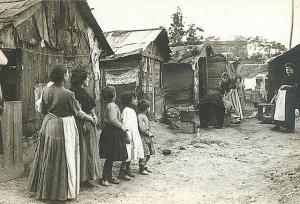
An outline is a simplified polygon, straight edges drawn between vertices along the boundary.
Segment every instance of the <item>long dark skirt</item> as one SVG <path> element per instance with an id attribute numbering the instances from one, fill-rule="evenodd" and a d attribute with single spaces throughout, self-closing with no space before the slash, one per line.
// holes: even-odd
<path id="1" fill-rule="evenodd" d="M 67 153 L 66 146 L 72 146 L 72 143 L 66 143 L 68 135 L 65 135 L 63 120 L 64 119 L 47 114 L 44 120 L 40 132 L 39 139 L 30 172 L 28 186 L 29 191 L 37 193 L 38 199 L 62 200 L 66 200 L 69 198 L 74 198 L 79 192 L 79 175 L 77 165 L 79 161 L 79 156 L 78 152 L 80 147 L 76 147 L 74 153 L 77 155 L 74 157 L 76 166 L 73 168 L 68 168 Z M 69 178 L 69 171 L 77 172 L 73 175 L 77 178 Z M 75 191 L 70 189 L 70 179 L 75 186 Z M 77 132 L 77 128 L 74 120 L 73 126 L 75 131 L 73 132 Z M 74 142 L 78 145 L 78 140 Z"/>
<path id="2" fill-rule="evenodd" d="M 29 190 L 37 193 L 37 197 L 40 199 L 63 200 L 67 200 L 68 189 L 67 166 L 65 151 L 64 135 L 63 126 L 63 121 L 59 118 L 54 118 L 50 119 L 47 115 L 43 122 L 47 124 L 45 130 L 41 132 L 31 169 L 29 177 Z"/>
<path id="3" fill-rule="evenodd" d="M 99 153 L 97 145 L 96 133 L 96 129 L 91 123 L 91 122 L 83 120 L 76 120 L 76 122 L 78 129 L 79 135 L 80 157 L 80 181 L 95 180 L 100 178 L 101 176 L 101 167 Z"/>
<path id="4" fill-rule="evenodd" d="M 121 128 L 111 125 L 106 125 L 103 130 L 100 136 L 99 147 L 100 158 L 104 158 L 109 159 L 113 161 L 124 161 L 128 159 L 128 156 L 126 146 L 126 134 Z"/>

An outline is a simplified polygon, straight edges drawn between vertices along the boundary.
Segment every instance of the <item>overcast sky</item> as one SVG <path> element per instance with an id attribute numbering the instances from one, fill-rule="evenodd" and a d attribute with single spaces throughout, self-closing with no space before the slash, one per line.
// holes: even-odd
<path id="1" fill-rule="evenodd" d="M 291 23 L 291 0 L 88 0 L 89 5 L 93 8 L 93 12 L 99 24 L 103 31 L 120 30 L 127 30 L 151 28 L 156 28 L 160 26 L 169 27 L 171 20 L 171 14 L 175 12 L 178 5 L 181 8 L 186 25 L 193 23 L 205 29 L 204 36 L 208 36 L 213 35 L 219 37 L 223 40 L 231 40 L 235 35 L 254 36 L 258 35 L 266 38 L 269 40 L 274 40 L 282 43 L 288 47 Z M 295 18 L 293 42 L 293 46 L 300 44 L 300 0 L 295 0 Z"/>

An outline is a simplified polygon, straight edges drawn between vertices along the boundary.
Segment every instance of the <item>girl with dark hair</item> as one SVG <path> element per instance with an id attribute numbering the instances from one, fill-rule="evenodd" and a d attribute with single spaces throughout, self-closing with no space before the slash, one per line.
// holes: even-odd
<path id="1" fill-rule="evenodd" d="M 284 65 L 286 72 L 286 73 L 282 80 L 281 85 L 281 86 L 278 91 L 277 96 L 274 118 L 276 124 L 271 130 L 277 131 L 281 131 L 281 127 L 286 128 L 282 130 L 288 133 L 290 133 L 294 132 L 295 128 L 295 118 L 296 100 L 297 82 L 295 72 L 295 65 L 291 63 L 288 63 Z"/>
<path id="2" fill-rule="evenodd" d="M 119 184 L 119 180 L 112 176 L 112 169 L 114 161 L 124 161 L 128 159 L 128 156 L 126 148 L 126 133 L 127 129 L 125 127 L 122 123 L 122 120 L 120 110 L 117 104 L 115 104 L 116 96 L 116 89 L 112 86 L 106 86 L 102 91 L 102 98 L 106 105 L 104 115 L 104 127 L 100 135 L 99 148 L 100 157 L 106 159 L 104 165 L 102 177 L 101 181 L 101 185 L 105 186 L 109 186 L 109 183 Z"/>
<path id="3" fill-rule="evenodd" d="M 96 106 L 94 99 L 87 92 L 84 87 L 88 87 L 89 83 L 88 75 L 86 71 L 82 69 L 76 69 L 72 71 L 71 82 L 71 86 L 70 91 L 74 92 L 76 100 L 78 101 L 81 106 L 82 110 L 87 114 L 93 117 L 94 121 L 87 120 L 83 118 L 76 117 L 76 122 L 79 134 L 80 160 L 80 177 L 81 185 L 91 187 L 95 186 L 89 181 L 99 179 L 101 176 L 101 170 L 100 159 L 97 146 L 96 139 L 96 125 L 98 121 L 94 109 Z"/>
<path id="4" fill-rule="evenodd" d="M 150 123 L 147 114 L 150 110 L 150 102 L 146 100 L 143 99 L 139 101 L 138 106 L 138 122 L 139 130 L 141 137 L 144 150 L 144 154 L 145 158 L 139 160 L 139 164 L 140 170 L 139 168 L 139 173 L 143 175 L 149 175 L 147 174 L 152 172 L 151 171 L 147 166 L 148 163 L 150 159 L 150 155 L 154 155 L 155 153 L 154 145 L 153 140 L 154 137 L 150 127 Z"/>
<path id="5" fill-rule="evenodd" d="M 40 199 L 60 200 L 75 199 L 79 193 L 80 174 L 79 163 L 79 143 L 78 132 L 74 117 L 74 116 L 88 120 L 93 121 L 93 118 L 82 111 L 78 102 L 75 98 L 74 93 L 64 88 L 65 83 L 69 77 L 68 71 L 65 65 L 57 65 L 51 70 L 50 79 L 54 84 L 46 88 L 42 94 L 41 111 L 45 116 L 39 133 L 39 139 L 30 172 L 29 179 L 29 183 L 28 187 L 30 191 L 37 193 L 37 197 Z"/>
<path id="6" fill-rule="evenodd" d="M 131 172 L 130 166 L 131 162 L 131 161 L 141 159 L 145 158 L 144 157 L 144 151 L 138 127 L 137 115 L 135 111 L 135 109 L 137 105 L 137 97 L 135 92 L 129 91 L 131 92 L 125 92 L 121 97 L 121 102 L 124 108 L 122 114 L 123 125 L 125 126 L 130 142 L 130 143 L 126 144 L 127 151 L 128 155 L 128 160 L 124 161 L 121 166 L 119 176 L 122 179 L 127 180 L 129 175 L 129 177 L 134 177 L 136 176 Z"/>

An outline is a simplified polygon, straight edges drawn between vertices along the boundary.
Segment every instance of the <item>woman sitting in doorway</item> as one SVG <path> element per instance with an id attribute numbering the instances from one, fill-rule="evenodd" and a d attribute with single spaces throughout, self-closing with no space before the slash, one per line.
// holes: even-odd
<path id="1" fill-rule="evenodd" d="M 231 122 L 237 124 L 239 124 L 243 117 L 241 105 L 238 93 L 235 82 L 234 81 L 230 79 L 228 74 L 224 72 L 223 74 L 222 72 L 222 78 L 219 84 L 219 88 L 221 93 L 223 97 L 223 100 L 229 102 L 230 104 L 231 109 L 233 109 L 233 111 L 231 114 Z M 228 109 L 228 103 L 225 103 L 225 108 Z"/>

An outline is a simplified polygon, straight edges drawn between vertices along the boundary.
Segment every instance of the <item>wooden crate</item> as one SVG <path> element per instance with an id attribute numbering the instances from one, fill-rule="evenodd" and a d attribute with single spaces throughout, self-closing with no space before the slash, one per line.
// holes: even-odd
<path id="1" fill-rule="evenodd" d="M 195 111 L 189 111 L 181 110 L 180 120 L 186 122 L 194 122 L 194 119 Z"/>
<path id="2" fill-rule="evenodd" d="M 271 104 L 261 103 L 262 104 L 258 104 L 258 112 L 257 116 L 259 121 L 267 122 L 267 121 L 271 123 L 273 119 L 275 111 L 275 104 Z"/>
<path id="3" fill-rule="evenodd" d="M 1 164 L 0 169 L 0 183 L 6 181 L 22 176 L 24 171 L 23 159 L 22 146 L 22 103 L 19 101 L 10 101 L 4 103 L 4 111 L 1 120 L 2 132 L 4 151 L 4 155 L 2 155 L 0 163 Z"/>
<path id="4" fill-rule="evenodd" d="M 195 132 L 195 122 L 186 122 L 182 121 L 178 120 L 180 121 L 174 121 L 172 124 L 173 127 L 176 127 L 176 130 L 177 132 L 186 133 L 194 134 Z"/>

